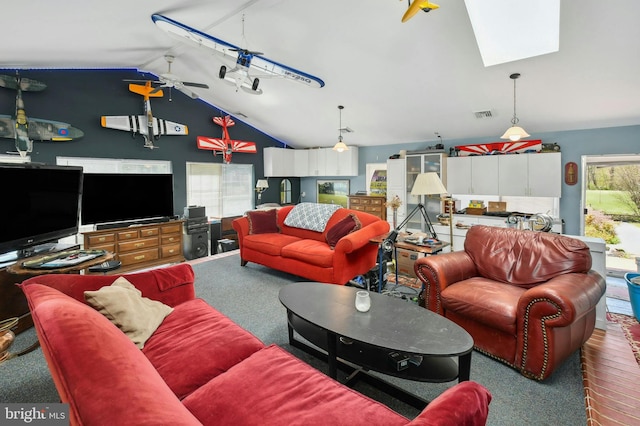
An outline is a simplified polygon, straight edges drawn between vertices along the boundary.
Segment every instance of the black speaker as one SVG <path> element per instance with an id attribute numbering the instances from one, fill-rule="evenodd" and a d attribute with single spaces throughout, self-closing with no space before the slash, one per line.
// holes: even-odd
<path id="1" fill-rule="evenodd" d="M 215 221 L 210 223 L 210 240 L 211 254 L 218 254 L 218 240 L 222 239 L 221 226 L 221 221 Z"/>
<path id="2" fill-rule="evenodd" d="M 184 218 L 186 219 L 190 219 L 201 218 L 206 216 L 205 211 L 205 207 L 203 206 L 186 206 L 188 207 L 184 207 Z"/>
<path id="3" fill-rule="evenodd" d="M 209 255 L 209 233 L 205 229 L 204 232 L 192 233 L 183 235 L 183 250 L 185 258 L 189 260 L 205 257 Z"/>

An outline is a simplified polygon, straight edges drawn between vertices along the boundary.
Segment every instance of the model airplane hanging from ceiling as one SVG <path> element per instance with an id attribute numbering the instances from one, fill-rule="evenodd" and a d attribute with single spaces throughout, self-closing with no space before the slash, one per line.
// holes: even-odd
<path id="1" fill-rule="evenodd" d="M 143 96 L 144 100 L 144 107 L 145 115 L 129 116 L 101 116 L 101 123 L 102 127 L 131 132 L 133 139 L 137 134 L 141 134 L 144 138 L 144 147 L 151 149 L 158 148 L 153 145 L 153 140 L 159 140 L 161 135 L 188 135 L 188 128 L 186 125 L 157 118 L 153 116 L 151 108 L 150 97 L 163 97 L 163 92 L 158 88 L 154 88 L 151 81 L 147 81 L 145 85 L 133 84 L 129 84 L 129 91 Z"/>
<path id="2" fill-rule="evenodd" d="M 428 1 L 414 0 L 412 4 L 410 0 L 408 0 L 409 4 L 409 7 L 405 13 L 402 18 L 403 23 L 407 21 L 417 14 L 421 10 L 428 12 L 435 9 L 438 9 L 440 6 L 434 3 Z"/>
<path id="3" fill-rule="evenodd" d="M 192 28 L 161 15 L 155 14 L 151 18 L 159 28 L 171 35 L 183 41 L 188 42 L 198 47 L 205 48 L 224 58 L 235 60 L 235 66 L 230 70 L 224 65 L 220 68 L 218 77 L 236 85 L 236 91 L 240 89 L 253 94 L 261 94 L 263 90 L 259 89 L 259 77 L 279 77 L 297 81 L 312 87 L 322 88 L 325 83 L 319 78 L 263 57 L 261 52 L 255 52 L 244 49 Z"/>
<path id="4" fill-rule="evenodd" d="M 14 139 L 17 152 L 21 157 L 25 157 L 33 150 L 33 140 L 46 141 L 68 141 L 84 137 L 83 131 L 63 122 L 27 117 L 22 96 L 22 91 L 41 91 L 46 88 L 46 84 L 36 80 L 20 77 L 16 71 L 16 76 L 0 75 L 0 87 L 3 87 L 16 90 L 16 118 L 6 115 L 0 115 L 0 137 Z"/>
<path id="5" fill-rule="evenodd" d="M 214 117 L 212 121 L 222 127 L 222 138 L 213 138 L 202 136 L 197 136 L 197 145 L 199 149 L 212 150 L 215 156 L 218 152 L 222 152 L 224 163 L 227 164 L 231 163 L 232 152 L 252 153 L 257 153 L 255 142 L 249 142 L 236 140 L 232 140 L 229 135 L 228 128 L 234 126 L 236 122 L 228 115 L 224 117 Z"/>

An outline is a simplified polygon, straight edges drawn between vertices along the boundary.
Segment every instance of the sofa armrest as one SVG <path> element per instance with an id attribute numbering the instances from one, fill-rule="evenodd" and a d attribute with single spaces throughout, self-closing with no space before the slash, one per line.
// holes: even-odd
<path id="1" fill-rule="evenodd" d="M 348 234 L 339 240 L 335 247 L 335 254 L 344 256 L 347 253 L 352 253 L 367 245 L 372 244 L 371 239 L 389 232 L 389 224 L 385 221 L 380 220 L 371 223 L 354 232 Z"/>
<path id="2" fill-rule="evenodd" d="M 426 308 L 432 311 L 442 315 L 443 311 L 441 301 L 441 292 L 448 286 L 455 283 L 478 275 L 478 271 L 471 257 L 464 250 L 455 252 L 426 256 L 418 258 L 414 265 L 414 270 L 417 276 L 423 282 L 423 291 L 420 297 L 420 304 Z"/>
<path id="3" fill-rule="evenodd" d="M 66 274 L 49 274 L 34 277 L 24 281 L 21 286 L 29 285 L 33 283 L 42 284 L 56 289 L 84 303 L 84 291 L 96 291 L 102 287 L 110 285 L 120 276 L 124 277 L 142 292 L 142 296 L 159 301 L 170 306 L 176 306 L 184 302 L 195 298 L 194 279 L 194 273 L 192 267 L 186 263 L 182 263 L 173 266 L 137 273 L 118 275 L 88 275 Z"/>
<path id="4" fill-rule="evenodd" d="M 606 283 L 604 277 L 592 270 L 586 274 L 580 273 L 570 273 L 557 276 L 544 283 L 528 289 L 521 297 L 518 302 L 517 317 L 521 322 L 539 322 L 544 320 L 546 327 L 561 327 L 571 324 L 594 308 L 606 290 Z M 524 324 L 518 324 L 519 330 L 523 330 Z"/>
<path id="5" fill-rule="evenodd" d="M 436 398 L 412 421 L 407 425 L 416 426 L 456 426 L 460 425 L 475 426 L 484 426 L 487 421 L 489 409 L 489 405 L 492 398 L 491 394 L 484 386 L 472 381 L 466 381 L 457 384 L 451 388 L 448 389 Z"/>

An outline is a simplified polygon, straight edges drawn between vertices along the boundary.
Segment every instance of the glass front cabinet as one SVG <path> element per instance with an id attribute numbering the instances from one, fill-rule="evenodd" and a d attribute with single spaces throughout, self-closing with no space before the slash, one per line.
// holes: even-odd
<path id="1" fill-rule="evenodd" d="M 436 216 L 441 213 L 442 204 L 440 195 L 420 196 L 414 196 L 410 194 L 414 183 L 418 175 L 422 173 L 435 172 L 438 174 L 445 188 L 447 187 L 446 176 L 446 154 L 442 153 L 431 153 L 413 154 L 407 153 L 406 158 L 406 192 L 405 196 L 406 204 L 406 213 L 407 218 L 420 202 L 425 206 L 428 215 L 431 222 L 437 224 L 438 222 Z M 406 225 L 406 230 L 410 232 L 427 232 L 426 224 L 422 215 L 418 210 Z"/>

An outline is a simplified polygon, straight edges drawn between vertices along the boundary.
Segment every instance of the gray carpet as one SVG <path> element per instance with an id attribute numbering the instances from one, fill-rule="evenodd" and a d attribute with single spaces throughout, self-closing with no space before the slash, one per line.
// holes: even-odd
<path id="1" fill-rule="evenodd" d="M 239 255 L 234 255 L 193 265 L 196 275 L 196 294 L 258 337 L 266 344 L 276 343 L 325 373 L 326 364 L 288 345 L 285 309 L 278 300 L 278 290 L 289 283 L 306 280 L 250 263 L 244 267 L 240 266 Z M 488 424 L 497 425 L 530 424 L 535 425 L 575 425 L 586 424 L 585 406 L 578 351 L 543 383 L 527 379 L 512 369 L 481 354 L 474 352 L 472 357 L 471 378 L 487 387 L 493 395 Z M 0 402 L 56 402 L 58 397 L 40 350 L 36 351 L 0 365 Z M 388 378 L 391 382 L 424 398 L 431 400 L 454 383 L 438 384 L 415 382 L 392 378 Z M 389 397 L 364 383 L 357 383 L 355 389 L 386 404 L 403 415 L 412 418 L 419 414 L 417 410 Z M 30 331 L 18 336 L 13 350 L 30 345 L 35 338 L 35 334 Z"/>

